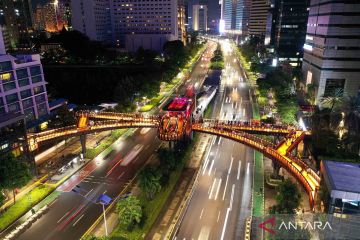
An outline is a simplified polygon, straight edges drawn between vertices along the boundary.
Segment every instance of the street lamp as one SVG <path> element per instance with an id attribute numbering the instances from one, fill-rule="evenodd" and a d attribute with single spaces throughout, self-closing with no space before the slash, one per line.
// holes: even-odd
<path id="1" fill-rule="evenodd" d="M 105 205 L 109 205 L 112 199 L 108 196 L 104 194 L 101 194 L 97 200 L 97 203 L 101 204 L 103 209 L 103 214 L 105 226 L 105 235 L 108 236 L 108 233 L 107 224 L 105 212 Z"/>

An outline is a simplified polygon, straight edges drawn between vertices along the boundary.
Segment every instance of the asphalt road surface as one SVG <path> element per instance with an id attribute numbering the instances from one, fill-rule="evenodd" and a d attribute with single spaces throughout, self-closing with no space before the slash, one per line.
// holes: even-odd
<path id="1" fill-rule="evenodd" d="M 219 137 L 213 137 L 209 150 L 205 155 L 202 166 L 199 171 L 199 175 L 198 182 L 194 189 L 194 193 L 182 222 L 176 236 L 178 240 L 195 239 L 203 240 L 212 239 L 224 239 L 228 240 L 235 239 L 243 239 L 244 235 L 245 219 L 251 214 L 251 194 L 253 165 L 254 153 L 252 149 L 242 144 L 238 143 Z M 239 64 L 229 42 L 225 41 L 221 41 L 222 48 L 225 56 L 225 68 L 223 72 L 221 80 L 220 93 L 216 98 L 213 117 L 220 119 L 233 120 L 241 120 L 246 121 L 252 118 L 252 109 L 249 96 L 249 88 L 247 84 L 244 80 Z"/>
<path id="2" fill-rule="evenodd" d="M 137 171 L 155 151 L 161 144 L 156 135 L 156 130 L 153 129 L 145 134 L 141 134 L 139 129 L 131 136 L 126 139 L 120 139 L 110 154 L 103 159 L 94 159 L 85 167 L 58 188 L 62 193 L 50 207 L 50 211 L 43 216 L 21 235 L 16 239 L 23 240 L 38 239 L 45 240 L 49 239 L 54 240 L 65 240 L 79 239 L 102 213 L 102 206 L 94 203 L 100 194 L 106 194 L 113 198 L 118 195 L 124 188 L 127 182 L 134 177 Z M 195 67 L 187 84 L 200 84 L 207 71 L 205 64 L 209 62 L 209 58 L 205 57 L 198 62 Z M 215 50 L 215 43 L 210 43 L 205 55 L 209 56 L 210 52 Z M 76 189 L 79 193 L 72 192 L 72 189 Z M 126 158 L 126 163 L 123 162 Z M 181 89 L 184 91 L 185 87 Z"/>

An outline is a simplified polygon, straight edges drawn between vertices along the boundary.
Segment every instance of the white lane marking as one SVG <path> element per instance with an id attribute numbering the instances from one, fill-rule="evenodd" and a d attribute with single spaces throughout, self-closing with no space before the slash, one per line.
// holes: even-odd
<path id="1" fill-rule="evenodd" d="M 106 190 L 102 193 L 104 194 L 108 191 Z"/>
<path id="2" fill-rule="evenodd" d="M 222 180 L 221 178 L 218 184 L 217 191 L 216 190 L 215 200 L 217 200 L 217 199 L 221 185 L 222 181 Z"/>
<path id="3" fill-rule="evenodd" d="M 87 192 L 84 196 L 85 198 L 95 189 L 91 189 L 91 190 Z"/>
<path id="4" fill-rule="evenodd" d="M 217 219 L 217 223 L 219 220 L 221 211 L 219 211 L 218 214 Z"/>
<path id="5" fill-rule="evenodd" d="M 201 229 L 198 239 L 201 240 L 199 239 L 204 240 L 208 240 L 209 238 L 210 232 L 210 228 L 207 226 L 203 226 Z"/>
<path id="6" fill-rule="evenodd" d="M 199 219 L 201 219 L 203 214 L 204 209 L 202 209 Z"/>
<path id="7" fill-rule="evenodd" d="M 78 219 L 72 226 L 74 227 L 84 216 L 84 214 L 79 218 Z"/>
<path id="8" fill-rule="evenodd" d="M 203 166 L 203 171 L 202 175 L 204 175 L 206 171 L 209 161 L 209 154 L 207 158 L 205 161 L 204 168 Z"/>
<path id="9" fill-rule="evenodd" d="M 209 160 L 209 156 L 211 153 L 211 149 L 216 139 L 215 138 L 214 136 L 213 138 L 210 145 L 209 151 L 208 151 L 206 156 L 205 158 L 205 162 L 203 166 L 203 176 L 205 172 L 205 170 L 206 168 Z"/>
<path id="10" fill-rule="evenodd" d="M 229 175 L 227 175 L 227 177 L 224 190 L 222 200 L 226 199 L 225 198 L 227 185 L 228 183 Z"/>
<path id="11" fill-rule="evenodd" d="M 229 213 L 231 209 L 229 208 L 227 208 L 227 211 L 224 224 L 223 227 L 221 236 L 221 240 L 224 240 L 225 232 L 227 224 Z"/>
<path id="12" fill-rule="evenodd" d="M 219 146 L 221 143 L 222 137 L 219 137 L 218 144 Z"/>
<path id="13" fill-rule="evenodd" d="M 121 173 L 117 178 L 118 181 L 122 176 L 123 176 L 125 172 Z"/>
<path id="14" fill-rule="evenodd" d="M 212 198 L 212 194 L 214 189 L 214 187 L 217 181 L 217 178 L 215 178 L 213 183 L 211 189 L 209 197 L 210 200 Z"/>
<path id="15" fill-rule="evenodd" d="M 233 160 L 233 156 L 231 159 L 230 166 L 228 172 L 228 174 L 230 174 L 232 166 Z"/>
<path id="16" fill-rule="evenodd" d="M 208 190 L 208 194 L 210 194 L 211 189 L 212 185 L 210 185 Z"/>
<path id="17" fill-rule="evenodd" d="M 58 223 L 62 221 L 70 212 L 69 210 L 68 212 L 64 214 L 65 215 L 61 217 L 57 222 Z"/>
<path id="18" fill-rule="evenodd" d="M 239 163 L 237 175 L 237 180 L 239 180 L 241 167 L 241 161 L 239 161 Z"/>
<path id="19" fill-rule="evenodd" d="M 212 169 L 214 165 L 214 160 L 213 158 L 212 163 L 209 169 L 208 174 L 210 176 Z"/>
<path id="20" fill-rule="evenodd" d="M 250 163 L 248 161 L 246 174 L 249 174 L 250 168 Z"/>
<path id="21" fill-rule="evenodd" d="M 230 202 L 230 209 L 232 209 L 233 200 L 234 192 L 235 184 L 233 184 L 232 187 L 231 195 Z"/>

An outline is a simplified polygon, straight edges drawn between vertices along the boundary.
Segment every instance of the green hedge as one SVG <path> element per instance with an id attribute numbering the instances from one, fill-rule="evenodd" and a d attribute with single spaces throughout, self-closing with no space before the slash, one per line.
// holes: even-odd
<path id="1" fill-rule="evenodd" d="M 19 218 L 27 212 L 33 207 L 41 201 L 47 196 L 54 190 L 54 188 L 48 186 L 42 185 L 35 188 L 31 191 L 22 197 L 17 200 L 15 204 L 10 207 L 1 215 L 0 220 L 0 231 L 2 231 Z"/>
<path id="2" fill-rule="evenodd" d="M 94 158 L 99 154 L 106 149 L 123 134 L 128 130 L 126 129 L 119 129 L 117 130 L 113 130 L 110 136 L 105 139 L 95 148 L 90 148 L 86 149 L 86 151 L 85 158 L 89 159 L 93 159 Z"/>

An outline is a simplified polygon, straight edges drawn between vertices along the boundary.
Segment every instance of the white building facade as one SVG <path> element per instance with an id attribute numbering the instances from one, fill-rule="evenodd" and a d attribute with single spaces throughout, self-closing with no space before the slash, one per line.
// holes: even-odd
<path id="1" fill-rule="evenodd" d="M 8 114 L 24 114 L 27 121 L 38 119 L 49 114 L 50 113 L 46 88 L 42 66 L 40 61 L 40 57 L 38 54 L 28 55 L 19 55 L 15 57 L 7 54 L 3 51 L 0 54 L 0 118 Z M 2 49 L 1 45 L 3 45 L 0 40 L 0 49 Z"/>
<path id="2" fill-rule="evenodd" d="M 310 6 L 307 30 L 306 41 L 304 47 L 303 65 L 302 69 L 306 85 L 313 84 L 317 86 L 316 97 L 316 103 L 319 104 L 322 97 L 334 95 L 337 89 L 342 90 L 346 95 L 353 96 L 357 96 L 360 88 L 360 1 L 338 1 L 312 0 Z"/>
<path id="3" fill-rule="evenodd" d="M 112 34 L 110 10 L 110 0 L 72 0 L 71 3 L 72 19 L 72 23 L 73 29 L 81 32 L 88 36 L 91 40 L 104 42 L 105 43 L 112 43 Z"/>
<path id="4" fill-rule="evenodd" d="M 119 48 L 123 48 L 129 51 L 136 51 L 139 47 L 161 51 L 165 42 L 179 39 L 178 34 L 178 4 L 177 0 L 156 0 L 152 1 L 146 0 L 72 0 L 72 20 L 73 28 L 82 32 L 90 37 L 90 39 L 105 42 L 111 42 L 111 44 Z"/>

